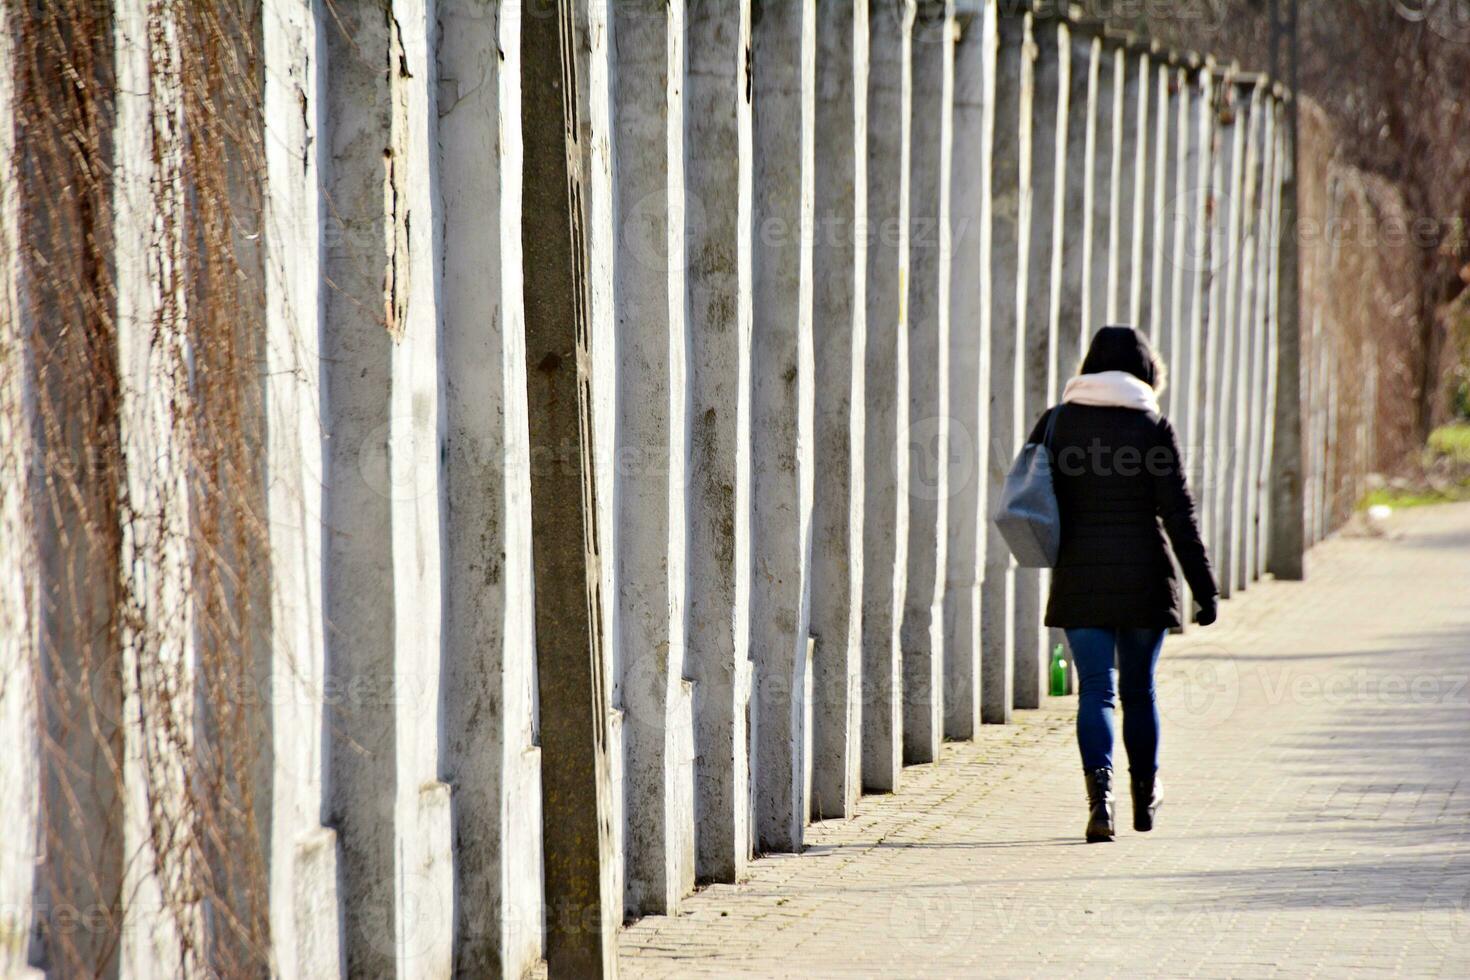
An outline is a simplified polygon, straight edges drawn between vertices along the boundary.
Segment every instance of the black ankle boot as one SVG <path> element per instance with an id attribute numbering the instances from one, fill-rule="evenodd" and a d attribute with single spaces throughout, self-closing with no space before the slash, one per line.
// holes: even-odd
<path id="1" fill-rule="evenodd" d="M 1154 815 L 1162 802 L 1163 795 L 1161 782 L 1155 771 L 1145 774 L 1132 774 L 1131 783 L 1133 810 L 1133 826 L 1136 831 L 1143 832 L 1151 831 L 1153 825 Z"/>
<path id="2" fill-rule="evenodd" d="M 1084 773 L 1090 809 L 1089 820 L 1086 831 L 1086 838 L 1089 843 L 1094 842 L 1110 841 L 1114 839 L 1115 802 L 1112 784 L 1112 769 L 1102 768 Z"/>

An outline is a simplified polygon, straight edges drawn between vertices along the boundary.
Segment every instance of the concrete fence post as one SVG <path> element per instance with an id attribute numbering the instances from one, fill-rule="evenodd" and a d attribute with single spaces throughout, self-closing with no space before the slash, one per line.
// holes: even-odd
<path id="1" fill-rule="evenodd" d="M 454 867 L 450 785 L 445 781 L 441 744 L 442 691 L 443 499 L 440 467 L 416 467 L 411 494 L 402 494 L 395 480 L 392 522 L 395 607 L 403 611 L 394 620 L 397 669 L 401 676 L 420 676 L 414 698 L 397 703 L 398 810 L 404 817 L 398 848 L 400 925 L 396 937 L 404 976 L 440 977 L 452 968 L 454 924 L 452 915 L 417 916 L 415 909 L 454 907 Z M 392 180 L 403 182 L 395 187 L 393 267 L 395 301 L 407 300 L 402 335 L 393 352 L 389 448 L 394 474 L 408 470 L 407 461 L 444 458 L 441 295 L 442 201 L 437 197 L 438 89 L 433 41 L 437 33 L 432 0 L 394 0 L 393 15 L 399 70 L 394 85 Z M 410 261 L 416 274 L 406 273 Z"/>
<path id="2" fill-rule="evenodd" d="M 616 39 L 611 0 L 571 0 L 571 25 L 578 82 L 576 123 L 583 178 L 587 256 L 590 439 L 593 464 L 596 550 L 601 584 L 596 599 L 601 620 L 601 689 L 607 705 L 607 755 L 611 809 L 616 816 L 611 825 L 612 861 L 609 867 L 611 890 L 603 915 L 617 923 L 624 918 L 627 811 L 625 714 L 623 696 L 624 653 L 622 648 L 620 554 L 618 505 L 623 473 L 618 458 L 618 372 L 620 341 L 618 326 L 616 264 L 620 233 L 615 170 L 616 159 L 614 53 Z"/>
<path id="3" fill-rule="evenodd" d="M 949 402 L 951 224 L 949 215 L 952 132 L 954 11 L 952 0 L 921 0 L 917 7 L 912 44 L 912 92 L 910 136 L 909 275 L 907 284 L 909 425 L 900 442 L 901 464 L 909 466 L 909 519 L 908 570 L 902 626 L 904 763 L 925 763 L 937 760 L 943 737 L 944 650 L 943 605 L 945 579 L 951 440 L 967 436 L 953 424 Z"/>
<path id="4" fill-rule="evenodd" d="M 867 213 L 868 0 L 849 0 L 819 6 L 817 29 L 815 231 L 813 262 L 816 462 L 813 526 L 811 632 L 816 639 L 813 668 L 813 778 L 811 812 L 813 819 L 850 816 L 861 792 L 863 523 L 865 500 L 866 279 L 869 232 Z"/>
<path id="5" fill-rule="evenodd" d="M 324 418 L 322 342 L 324 217 L 319 160 L 325 94 L 319 33 L 312 5 L 304 0 L 271 0 L 262 7 L 264 147 L 267 183 L 264 211 L 266 410 L 267 469 L 271 475 L 266 503 L 270 517 L 271 649 L 270 922 L 275 959 L 282 972 L 321 976 L 343 974 L 337 831 L 324 825 L 330 742 L 325 718 L 328 632 L 323 602 Z"/>
<path id="6" fill-rule="evenodd" d="M 114 149 L 112 236 L 115 249 L 116 315 L 120 448 L 125 463 L 124 492 L 131 510 L 151 519 L 123 521 L 119 573 L 129 609 L 135 612 L 120 629 L 123 688 L 123 749 L 121 761 L 123 868 L 120 973 L 133 976 L 153 975 L 169 968 L 199 969 L 204 930 L 201 905 L 180 896 L 176 882 L 194 873 L 175 855 L 166 872 L 153 818 L 176 819 L 185 806 L 182 761 L 195 750 L 197 715 L 189 698 L 170 700 L 158 696 L 164 684 L 177 683 L 186 691 L 196 683 L 199 651 L 188 548 L 192 524 L 186 438 L 176 422 L 190 398 L 186 366 L 182 155 L 176 135 L 182 112 L 178 49 L 150 43 L 156 31 L 166 37 L 178 27 L 172 12 L 155 12 L 142 2 L 120 3 L 113 29 L 117 94 L 113 131 Z"/>
<path id="7" fill-rule="evenodd" d="M 1258 492 L 1261 519 L 1256 574 L 1263 575 L 1269 571 L 1273 546 L 1276 484 L 1275 452 L 1277 422 L 1285 417 L 1286 408 L 1279 403 L 1279 357 L 1283 262 L 1282 225 L 1287 171 L 1291 164 L 1287 151 L 1287 135 L 1279 82 L 1274 91 L 1270 111 L 1274 128 L 1273 147 L 1275 166 L 1270 185 L 1267 190 L 1270 212 L 1267 245 L 1268 254 L 1266 296 L 1268 332 L 1265 355 L 1266 387 L 1262 436 L 1263 452 Z M 1300 420 L 1300 404 L 1293 418 Z"/>
<path id="8" fill-rule="evenodd" d="M 990 445 L 986 453 L 989 500 L 997 500 L 1007 471 L 1024 435 L 1022 370 L 1024 363 L 1026 276 L 1029 166 L 1023 167 L 1030 143 L 1029 58 L 1027 44 L 1030 16 L 1001 11 L 997 21 L 997 52 L 994 89 L 994 136 L 991 159 L 992 234 L 991 279 Z M 1017 685 L 1015 670 L 1019 618 L 1017 614 L 1017 570 L 1012 555 L 992 522 L 988 522 L 987 569 L 982 595 L 982 636 L 985 685 L 983 711 L 986 722 L 1009 722 Z"/>
<path id="9" fill-rule="evenodd" d="M 1023 296 L 1025 332 L 1018 354 L 1021 362 L 1017 381 L 1019 408 L 1017 439 L 1023 442 L 1034 422 L 1055 398 L 1053 358 L 1060 315 L 1061 259 L 1067 231 L 1058 219 L 1065 217 L 1065 139 L 1059 140 L 1059 123 L 1066 124 L 1067 93 L 1062 89 L 1061 60 L 1071 57 L 1063 24 L 1034 15 L 1025 42 L 1027 91 L 1023 97 L 1023 138 L 1029 140 L 1022 153 L 1024 195 L 1023 226 L 1027 252 L 1024 258 L 1025 292 Z M 1036 569 L 1018 569 L 1016 579 L 1014 704 L 1019 708 L 1038 708 L 1046 694 L 1045 680 L 1049 634 L 1043 624 L 1050 575 Z"/>
<path id="10" fill-rule="evenodd" d="M 532 551 L 535 582 L 535 628 L 542 760 L 547 964 L 552 975 L 615 976 L 614 937 L 622 906 L 614 825 L 621 816 L 614 803 L 610 764 L 608 671 L 603 646 L 602 558 L 595 526 L 599 514 L 593 440 L 592 284 L 589 280 L 587 170 L 591 157 L 581 125 L 582 103 L 573 0 L 562 0 L 552 16 L 520 18 L 523 79 L 521 119 L 524 142 L 523 225 L 528 425 L 533 460 L 551 454 L 554 462 L 531 466 Z"/>
<path id="11" fill-rule="evenodd" d="M 688 291 L 691 444 L 688 510 L 688 670 L 694 682 L 696 859 L 697 880 L 731 882 L 742 877 L 752 852 L 749 781 L 751 664 L 749 655 L 750 533 L 750 385 L 752 216 L 751 109 L 749 88 L 750 0 L 718 3 L 702 2 L 688 6 L 684 128 L 686 286 Z"/>
<path id="12" fill-rule="evenodd" d="M 1142 81 L 1134 51 L 1136 43 L 1134 35 L 1109 32 L 1114 68 L 1114 113 L 1113 117 L 1112 200 L 1109 217 L 1109 268 L 1106 322 L 1110 324 L 1125 323 L 1137 326 L 1136 316 L 1131 307 L 1134 273 L 1134 245 L 1137 231 L 1135 206 L 1138 200 L 1140 171 L 1137 166 L 1140 142 L 1140 86 Z"/>
<path id="13" fill-rule="evenodd" d="M 443 200 L 443 325 L 446 434 L 445 738 L 447 774 L 454 787 L 456 897 L 456 973 L 521 974 L 542 956 L 541 759 L 533 729 L 535 714 L 530 489 L 521 238 L 522 222 L 520 21 L 501 12 L 489 19 L 467 5 L 440 6 L 438 66 L 441 93 L 455 100 L 439 109 L 440 187 Z"/>
<path id="14" fill-rule="evenodd" d="M 1221 557 L 1218 511 L 1216 501 L 1219 476 L 1219 443 L 1221 356 L 1224 338 L 1226 264 L 1229 260 L 1229 228 L 1233 122 L 1220 119 L 1230 100 L 1229 68 L 1211 71 L 1212 95 L 1208 111 L 1209 141 L 1212 148 L 1208 169 L 1203 171 L 1203 184 L 1208 204 L 1201 275 L 1201 340 L 1197 429 L 1200 435 L 1202 466 L 1197 494 L 1202 538 L 1217 568 Z M 1227 587 L 1220 583 L 1222 595 Z"/>
<path id="15" fill-rule="evenodd" d="M 1083 209 L 1082 188 L 1075 172 L 1080 162 L 1073 149 L 1085 149 L 1085 117 L 1077 108 L 1086 106 L 1086 71 L 1074 72 L 1073 32 L 1067 21 L 1059 19 L 1055 25 L 1055 104 L 1051 109 L 1050 136 L 1055 173 L 1051 204 L 1052 219 L 1045 389 L 1043 404 L 1049 407 L 1059 402 L 1066 382 L 1076 369 L 1073 353 L 1078 344 L 1072 333 L 1079 328 L 1078 307 L 1080 299 L 1080 236 L 1069 225 Z M 1042 666 L 1049 665 L 1050 651 L 1067 642 L 1063 628 L 1048 628 L 1042 650 Z M 1048 569 L 1041 574 L 1038 598 L 1043 616 L 1050 598 L 1051 573 Z"/>
<path id="16" fill-rule="evenodd" d="M 908 567 L 908 468 L 904 457 L 909 419 L 906 285 L 909 272 L 909 141 L 911 113 L 911 44 L 915 9 L 911 1 L 872 7 L 870 19 L 870 66 L 868 91 L 867 206 L 869 226 L 875 230 L 867 252 L 866 292 L 865 483 L 863 550 L 863 789 L 889 793 L 897 789 L 902 765 L 903 683 L 900 636 Z"/>
<path id="17" fill-rule="evenodd" d="M 1175 322 L 1172 308 L 1173 286 L 1176 270 L 1172 262 L 1173 232 L 1171 208 L 1179 166 L 1176 86 L 1178 75 L 1172 56 L 1158 58 L 1155 73 L 1153 122 L 1151 128 L 1153 155 L 1152 195 L 1149 203 L 1152 213 L 1144 219 L 1152 222 L 1151 247 L 1145 257 L 1150 266 L 1148 298 L 1148 330 L 1151 341 L 1166 367 L 1172 369 Z M 1166 413 L 1172 408 L 1173 377 L 1159 398 Z"/>
<path id="18" fill-rule="evenodd" d="M 1301 275 L 1298 223 L 1298 148 L 1294 106 L 1283 107 L 1283 176 L 1280 183 L 1280 212 L 1276 231 L 1279 253 L 1275 301 L 1277 305 L 1276 383 L 1272 459 L 1268 570 L 1279 580 L 1301 580 L 1304 574 L 1305 528 L 1303 473 L 1301 379 L 1302 363 L 1300 291 Z"/>
<path id="19" fill-rule="evenodd" d="M 1246 504 L 1246 484 L 1252 466 L 1251 415 L 1257 389 L 1253 366 L 1256 324 L 1255 280 L 1258 260 L 1257 241 L 1261 168 L 1261 130 L 1260 83 L 1252 77 L 1242 87 L 1249 86 L 1250 95 L 1244 126 L 1245 166 L 1241 187 L 1241 211 L 1238 241 L 1238 271 L 1235 291 L 1236 313 L 1234 319 L 1236 350 L 1233 367 L 1234 381 L 1233 412 L 1230 420 L 1231 460 L 1228 510 L 1231 536 L 1229 575 L 1235 590 L 1245 590 L 1249 581 L 1246 570 L 1250 517 Z"/>
<path id="20" fill-rule="evenodd" d="M 1252 270 L 1250 397 L 1247 440 L 1249 457 L 1243 492 L 1244 498 L 1246 536 L 1243 560 L 1243 575 L 1246 582 L 1254 582 L 1261 574 L 1263 512 L 1260 505 L 1264 461 L 1266 457 L 1266 420 L 1270 411 L 1267 360 L 1272 327 L 1269 297 L 1271 265 L 1275 257 L 1272 248 L 1274 189 L 1277 165 L 1275 116 L 1270 85 L 1262 82 L 1255 117 L 1258 121 L 1255 132 L 1262 157 L 1255 200 L 1255 261 Z"/>
<path id="21" fill-rule="evenodd" d="M 1065 141 L 1065 178 L 1057 199 L 1057 209 L 1064 224 L 1058 286 L 1058 330 L 1053 361 L 1053 379 L 1048 383 L 1049 399 L 1058 400 L 1067 380 L 1075 373 L 1092 332 L 1085 319 L 1089 288 L 1087 261 L 1091 255 L 1090 239 L 1093 175 L 1088 165 L 1096 148 L 1091 99 L 1095 93 L 1093 68 L 1098 51 L 1095 37 L 1081 25 L 1071 27 L 1064 23 L 1058 29 L 1067 36 L 1065 64 L 1059 67 L 1059 85 L 1066 84 L 1065 102 L 1059 97 L 1059 113 L 1065 110 L 1065 131 L 1059 126 L 1057 139 Z"/>
<path id="22" fill-rule="evenodd" d="M 1323 371 L 1325 383 L 1323 447 L 1321 451 L 1323 466 L 1322 489 L 1322 504 L 1320 510 L 1320 523 L 1317 539 L 1323 540 L 1336 526 L 1342 491 L 1340 484 L 1342 464 L 1338 451 L 1341 440 L 1340 382 L 1340 356 L 1337 347 L 1339 341 L 1335 335 L 1324 344 L 1324 364 Z"/>
<path id="23" fill-rule="evenodd" d="M 1323 370 L 1322 349 L 1322 308 L 1319 303 L 1311 312 L 1311 326 L 1302 356 L 1302 409 L 1302 543 L 1302 547 L 1308 548 L 1317 543 L 1317 529 L 1322 523 L 1322 457 L 1322 374 Z M 1316 263 L 1322 263 L 1322 258 L 1314 256 Z"/>
<path id="24" fill-rule="evenodd" d="M 36 927 L 34 906 L 39 902 L 37 863 L 45 854 L 40 825 L 43 762 L 37 712 L 42 683 L 38 600 L 39 540 L 31 474 L 36 463 L 37 435 L 33 322 L 26 307 L 21 234 L 22 202 L 17 141 L 20 113 L 15 100 L 19 80 L 15 52 L 17 31 L 10 6 L 0 8 L 0 108 L 6 117 L 0 124 L 0 365 L 0 518 L 0 677 L 0 734 L 8 748 L 0 761 L 0 799 L 5 800 L 7 836 L 0 859 L 0 973 L 30 980 L 41 976 L 28 969 L 30 932 Z"/>
<path id="25" fill-rule="evenodd" d="M 1185 170 L 1187 186 L 1179 205 L 1182 235 L 1179 244 L 1182 293 L 1187 331 L 1181 351 L 1180 393 L 1183 402 L 1186 466 L 1202 521 L 1208 511 L 1203 505 L 1208 487 L 1207 453 L 1202 434 L 1201 416 L 1206 404 L 1205 329 L 1211 232 L 1211 203 L 1215 118 L 1213 65 L 1209 62 L 1191 71 L 1193 85 L 1190 92 L 1190 141 Z"/>
<path id="26" fill-rule="evenodd" d="M 618 217 L 615 266 L 617 339 L 616 432 L 617 593 L 624 750 L 626 914 L 674 914 L 695 883 L 692 682 L 685 679 L 686 477 L 690 429 L 687 408 L 687 327 L 684 273 L 684 2 L 673 0 L 665 5 L 611 4 L 613 56 L 612 107 L 617 159 L 613 174 Z"/>
<path id="27" fill-rule="evenodd" d="M 1106 323 L 1108 307 L 1109 224 L 1112 211 L 1112 183 L 1115 100 L 1113 96 L 1114 75 L 1111 56 L 1104 46 L 1098 30 L 1095 26 L 1091 28 L 1091 56 L 1088 68 L 1088 133 L 1084 164 L 1088 177 L 1081 231 L 1084 239 L 1083 262 L 1084 287 L 1079 352 L 1084 354 L 1095 331 Z"/>
<path id="28" fill-rule="evenodd" d="M 0 962 L 24 978 L 33 929 L 55 930 L 58 907 L 94 910 L 87 924 L 40 950 L 54 972 L 116 977 L 123 929 L 124 866 L 138 857 L 125 847 L 123 787 L 118 777 L 124 750 L 123 661 L 113 612 L 123 601 L 121 575 L 106 572 L 118 563 L 117 535 L 97 531 L 114 517 L 120 496 L 115 467 L 82 467 L 65 492 L 48 491 L 45 482 L 20 478 L 119 444 L 119 383 L 78 388 L 72 371 L 45 371 L 48 360 L 73 357 L 118 377 L 118 343 L 90 346 L 120 324 L 115 233 L 121 148 L 115 128 L 118 101 L 104 80 L 117 79 L 117 32 L 70 38 L 57 49 L 23 58 L 25 19 L 42 8 L 7 5 L 0 18 L 0 106 L 26 94 L 65 111 L 65 137 L 20 139 L 21 107 L 0 121 L 0 290 L 0 335 L 6 361 L 0 388 L 13 442 L 5 442 L 4 539 L 4 602 L 17 617 L 4 621 L 0 656 L 28 657 L 36 670 L 37 700 L 30 703 L 23 673 L 0 696 L 8 730 L 23 740 L 27 711 L 34 705 L 36 755 L 26 760 L 24 740 L 16 743 L 0 772 L 18 812 L 7 810 L 7 846 L 14 862 L 1 872 L 9 905 L 2 925 L 12 927 L 15 947 L 0 955 Z M 34 519 L 33 538 L 11 534 L 10 520 Z M 27 258 L 42 254 L 66 274 L 50 276 Z M 35 836 L 27 836 L 26 792 L 36 792 L 32 817 Z M 69 151 L 72 138 L 97 150 L 84 156 Z M 56 413 L 49 432 L 41 428 L 48 405 Z"/>
<path id="29" fill-rule="evenodd" d="M 442 97 L 454 100 L 439 108 L 439 182 L 443 205 L 443 365 L 445 392 L 445 740 L 447 777 L 454 787 L 456 974 L 520 975 L 542 957 L 541 753 L 535 739 L 533 591 L 522 245 L 521 41 L 519 19 L 501 11 L 489 18 L 472 5 L 448 4 L 439 7 L 437 72 Z"/>
<path id="30" fill-rule="evenodd" d="M 1156 330 L 1152 317 L 1153 269 L 1151 262 L 1155 227 L 1152 212 L 1157 175 L 1156 158 L 1158 120 L 1153 111 L 1152 90 L 1155 76 L 1153 59 L 1149 48 L 1133 54 L 1134 71 L 1129 84 L 1130 98 L 1135 102 L 1134 117 L 1135 143 L 1131 166 L 1133 179 L 1132 207 L 1129 219 L 1132 231 L 1130 243 L 1127 314 L 1128 321 L 1152 339 Z"/>
<path id="31" fill-rule="evenodd" d="M 766 851 L 799 851 L 808 814 L 805 792 L 807 745 L 805 691 L 808 686 L 808 643 L 813 487 L 812 253 L 815 84 L 815 3 L 767 5 L 753 27 L 754 217 L 757 239 L 754 253 L 752 375 L 752 525 L 751 648 L 757 671 L 754 789 L 758 844 Z"/>
<path id="32" fill-rule="evenodd" d="M 1224 180 L 1215 190 L 1216 220 L 1225 222 L 1217 228 L 1216 244 L 1224 249 L 1212 258 L 1211 337 L 1216 360 L 1213 376 L 1216 389 L 1212 399 L 1214 430 L 1214 473 L 1212 481 L 1213 555 L 1222 597 L 1227 598 L 1234 592 L 1231 570 L 1234 563 L 1235 515 L 1230 505 L 1239 445 L 1234 442 L 1238 394 L 1238 367 L 1240 343 L 1239 288 L 1243 263 L 1243 235 L 1245 156 L 1249 106 L 1242 102 L 1238 69 L 1232 66 L 1223 82 L 1221 101 L 1221 147 L 1228 150 L 1228 157 L 1222 157 Z"/>
<path id="33" fill-rule="evenodd" d="M 437 116 L 428 12 L 420 2 L 395 3 L 390 18 L 365 8 L 335 21 L 328 35 L 329 208 L 344 230 L 328 253 L 329 277 L 339 288 L 328 295 L 326 327 L 330 432 L 328 588 L 332 662 L 349 683 L 370 684 L 392 697 L 388 703 L 338 703 L 333 721 L 333 813 L 341 835 L 347 969 L 397 975 L 433 975 L 451 968 L 453 916 L 418 916 L 411 908 L 452 908 L 453 874 L 450 787 L 442 781 L 439 748 L 441 637 L 440 469 L 417 464 L 442 458 L 438 223 L 441 205 L 434 199 Z M 384 322 L 364 325 L 363 310 L 383 310 Z M 384 73 L 383 63 L 399 64 L 401 71 Z"/>
<path id="34" fill-rule="evenodd" d="M 1173 101 L 1174 153 L 1173 181 L 1165 218 L 1168 223 L 1165 262 L 1169 269 L 1169 326 L 1167 346 L 1168 352 L 1169 387 L 1165 395 L 1167 409 L 1173 420 L 1179 438 L 1185 442 L 1183 450 L 1189 453 L 1187 422 L 1189 380 L 1186 374 L 1189 364 L 1185 353 L 1190 341 L 1190 284 L 1194 281 L 1187 260 L 1192 234 L 1188 202 L 1197 162 L 1190 157 L 1198 129 L 1193 120 L 1194 105 L 1193 72 L 1186 64 L 1174 69 L 1172 81 L 1175 93 Z"/>
<path id="35" fill-rule="evenodd" d="M 989 189 L 985 181 L 990 135 L 986 127 L 986 21 L 993 16 L 993 3 L 979 1 L 957 4 L 953 86 L 952 159 L 961 163 L 952 170 L 950 186 L 950 224 L 951 230 L 949 395 L 951 424 L 946 521 L 946 579 L 944 595 L 944 738 L 973 739 L 981 722 L 980 580 L 984 570 L 988 523 L 986 455 L 988 451 L 989 413 L 985 387 L 989 372 Z"/>

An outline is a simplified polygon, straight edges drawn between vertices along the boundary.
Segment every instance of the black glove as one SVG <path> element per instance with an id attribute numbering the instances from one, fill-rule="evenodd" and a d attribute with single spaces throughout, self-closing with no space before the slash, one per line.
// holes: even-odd
<path id="1" fill-rule="evenodd" d="M 1216 622 L 1217 616 L 1217 605 L 1215 600 L 1212 599 L 1200 604 L 1200 608 L 1194 620 L 1201 626 L 1209 626 Z"/>

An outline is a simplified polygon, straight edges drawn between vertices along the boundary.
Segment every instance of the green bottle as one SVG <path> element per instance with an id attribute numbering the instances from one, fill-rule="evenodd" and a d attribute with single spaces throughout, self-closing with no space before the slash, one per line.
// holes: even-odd
<path id="1" fill-rule="evenodd" d="M 1050 663 L 1049 671 L 1051 696 L 1063 696 L 1069 693 L 1069 673 L 1067 663 L 1063 655 L 1063 645 L 1059 643 L 1055 646 Z"/>

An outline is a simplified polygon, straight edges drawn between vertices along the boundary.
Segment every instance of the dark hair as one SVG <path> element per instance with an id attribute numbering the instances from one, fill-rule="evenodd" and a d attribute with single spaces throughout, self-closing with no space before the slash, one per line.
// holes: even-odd
<path id="1" fill-rule="evenodd" d="M 1094 336 L 1078 373 L 1093 374 L 1111 371 L 1121 371 L 1135 376 L 1158 391 L 1163 389 L 1165 381 L 1164 367 L 1145 335 L 1133 327 L 1116 325 L 1102 327 Z"/>

